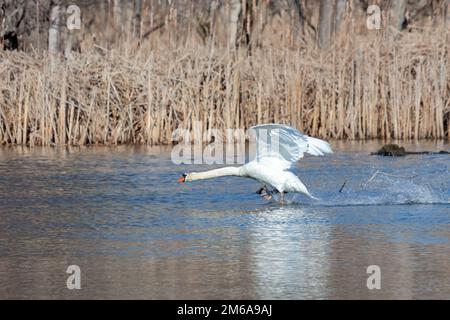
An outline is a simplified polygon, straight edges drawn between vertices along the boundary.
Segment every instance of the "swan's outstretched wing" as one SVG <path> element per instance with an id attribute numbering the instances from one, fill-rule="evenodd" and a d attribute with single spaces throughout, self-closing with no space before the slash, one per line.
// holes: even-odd
<path id="1" fill-rule="evenodd" d="M 288 169 L 307 153 L 316 156 L 321 156 L 327 153 L 333 152 L 329 144 L 325 141 L 307 136 L 296 129 L 285 125 L 275 124 L 265 124 L 256 126 L 250 128 L 256 135 L 256 160 L 259 162 L 269 162 L 284 169 Z"/>

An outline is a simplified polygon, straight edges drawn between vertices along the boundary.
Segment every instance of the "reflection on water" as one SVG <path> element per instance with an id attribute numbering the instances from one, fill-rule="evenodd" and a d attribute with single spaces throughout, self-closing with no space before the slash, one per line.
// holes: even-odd
<path id="1" fill-rule="evenodd" d="M 450 162 L 445 155 L 420 155 L 394 159 L 367 155 L 380 145 L 373 143 L 338 142 L 333 145 L 337 152 L 331 156 L 319 158 L 309 157 L 298 163 L 297 173 L 319 201 L 311 201 L 300 195 L 289 195 L 289 204 L 266 203 L 253 192 L 259 187 L 255 181 L 232 177 L 180 185 L 176 183 L 180 172 L 211 169 L 207 165 L 177 166 L 170 161 L 170 149 L 150 147 L 21 148 L 0 148 L 0 298 L 275 298 L 313 299 L 332 298 L 450 298 Z M 72 264 L 80 265 L 82 274 L 82 290 L 66 290 L 66 267 Z M 382 290 L 367 290 L 368 265 L 379 265 L 382 273 Z M 432 150 L 449 149 L 448 144 L 407 145 L 410 150 Z M 387 172 L 370 179 L 376 171 Z"/>

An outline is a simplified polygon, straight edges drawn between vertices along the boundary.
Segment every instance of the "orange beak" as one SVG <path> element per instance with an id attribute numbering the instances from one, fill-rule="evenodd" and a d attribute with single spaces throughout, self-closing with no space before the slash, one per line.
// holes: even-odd
<path id="1" fill-rule="evenodd" d="M 178 183 L 184 183 L 185 181 L 185 176 L 181 176 L 178 180 Z"/>

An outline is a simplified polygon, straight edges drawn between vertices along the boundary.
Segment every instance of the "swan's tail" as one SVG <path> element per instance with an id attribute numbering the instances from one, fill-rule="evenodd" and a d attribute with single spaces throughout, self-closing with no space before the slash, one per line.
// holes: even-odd
<path id="1" fill-rule="evenodd" d="M 297 182 L 297 188 L 296 186 L 297 192 L 302 193 L 308 196 L 312 199 L 316 200 L 320 200 L 320 199 L 315 197 L 310 193 L 306 187 L 302 182 L 299 178 Z"/>
<path id="2" fill-rule="evenodd" d="M 308 196 L 312 199 L 319 201 L 322 200 L 318 198 L 313 196 L 313 195 L 309 193 L 309 192 L 305 187 L 306 191 L 305 189 L 306 192 L 303 192 L 304 194 Z"/>
<path id="3" fill-rule="evenodd" d="M 308 194 L 309 197 L 315 200 L 319 201 L 322 200 L 318 198 L 313 196 L 310 194 Z"/>

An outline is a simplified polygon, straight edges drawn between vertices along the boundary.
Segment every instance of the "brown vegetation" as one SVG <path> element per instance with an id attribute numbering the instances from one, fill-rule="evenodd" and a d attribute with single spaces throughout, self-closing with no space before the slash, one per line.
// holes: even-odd
<path id="1" fill-rule="evenodd" d="M 299 37 L 297 25 L 291 22 L 292 13 L 284 8 L 259 29 L 258 37 L 246 43 L 244 31 L 237 38 L 237 48 L 231 48 L 230 40 L 218 30 L 220 17 L 205 21 L 217 21 L 207 27 L 201 17 L 184 25 L 185 34 L 180 33 L 176 20 L 166 20 L 161 28 L 156 21 L 139 31 L 134 27 L 125 38 L 110 40 L 115 35 L 112 31 L 99 38 L 98 34 L 83 35 L 80 41 L 81 51 L 52 66 L 44 53 L 36 51 L 0 51 L 0 144 L 50 145 L 113 144 L 129 143 L 160 144 L 171 143 L 173 131 L 178 127 L 191 128 L 195 121 L 202 121 L 204 132 L 209 128 L 247 128 L 256 124 L 273 122 L 290 124 L 310 135 L 338 139 L 413 139 L 449 137 L 450 110 L 448 42 L 445 23 L 434 22 L 391 33 L 385 25 L 383 30 L 365 31 L 365 12 L 359 20 L 349 14 L 350 4 L 332 44 L 318 43 L 309 39 L 318 39 L 307 25 L 318 24 L 319 8 L 304 25 Z M 146 25 L 149 14 L 144 2 L 142 26 Z M 103 29 L 115 29 L 108 24 Z"/>

